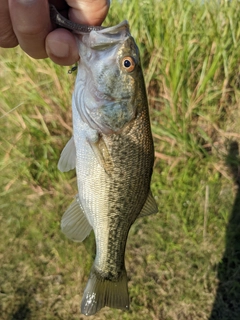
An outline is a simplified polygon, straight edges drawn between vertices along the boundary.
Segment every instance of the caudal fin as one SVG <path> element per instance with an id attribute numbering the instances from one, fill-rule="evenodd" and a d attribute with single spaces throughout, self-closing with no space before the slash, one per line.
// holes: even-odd
<path id="1" fill-rule="evenodd" d="M 117 281 L 111 281 L 103 278 L 92 269 L 87 285 L 84 292 L 82 301 L 81 306 L 81 313 L 82 313 L 88 316 L 94 314 L 106 305 L 112 308 L 127 310 L 129 309 L 129 297 L 127 283 L 127 275 L 125 269 L 122 274 Z"/>

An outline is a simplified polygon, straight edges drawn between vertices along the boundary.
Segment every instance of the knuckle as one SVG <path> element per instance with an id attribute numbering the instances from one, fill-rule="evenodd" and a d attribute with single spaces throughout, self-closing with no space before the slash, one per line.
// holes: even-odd
<path id="1" fill-rule="evenodd" d="M 0 47 L 5 48 L 12 48 L 18 45 L 18 41 L 14 33 L 10 31 L 8 32 L 1 33 L 0 31 Z"/>
<path id="2" fill-rule="evenodd" d="M 33 46 L 25 43 L 20 43 L 20 45 L 21 49 L 25 52 L 31 57 L 35 59 L 42 59 L 47 58 L 47 55 L 45 50 L 44 47 L 37 45 Z"/>
<path id="3" fill-rule="evenodd" d="M 28 37 L 32 37 L 40 35 L 43 33 L 43 27 L 38 25 L 30 25 L 32 26 L 21 25 L 19 24 L 16 29 L 16 33 L 19 35 Z"/>

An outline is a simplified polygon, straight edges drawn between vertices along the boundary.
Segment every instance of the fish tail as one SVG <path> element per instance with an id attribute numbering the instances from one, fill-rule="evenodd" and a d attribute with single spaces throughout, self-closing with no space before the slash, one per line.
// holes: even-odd
<path id="1" fill-rule="evenodd" d="M 84 291 L 83 297 L 81 305 L 81 313 L 87 315 L 93 315 L 98 311 L 105 306 L 118 309 L 129 310 L 129 298 L 127 282 L 127 277 L 126 270 L 123 270 L 121 274 L 118 279 L 114 281 L 101 277 L 98 272 L 95 271 L 93 267 L 86 287 Z"/>

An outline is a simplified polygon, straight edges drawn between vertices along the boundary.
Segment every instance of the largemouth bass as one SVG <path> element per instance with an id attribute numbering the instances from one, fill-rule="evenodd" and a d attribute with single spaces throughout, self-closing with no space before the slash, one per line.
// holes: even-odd
<path id="1" fill-rule="evenodd" d="M 73 125 L 73 136 L 62 151 L 58 166 L 61 171 L 67 171 L 76 168 L 78 191 L 77 197 L 64 214 L 61 223 L 62 230 L 67 237 L 75 241 L 83 241 L 93 228 L 96 244 L 96 257 L 92 267 L 88 282 L 83 295 L 81 306 L 81 312 L 86 315 L 92 315 L 105 306 L 127 310 L 129 306 L 129 298 L 124 258 L 126 243 L 130 227 L 137 217 L 157 213 L 157 206 L 150 190 L 150 186 L 154 157 L 154 150 L 149 118 L 148 105 L 138 48 L 130 33 L 127 20 L 115 26 L 98 30 L 94 30 L 76 35 L 79 49 L 80 61 L 72 101 Z"/>

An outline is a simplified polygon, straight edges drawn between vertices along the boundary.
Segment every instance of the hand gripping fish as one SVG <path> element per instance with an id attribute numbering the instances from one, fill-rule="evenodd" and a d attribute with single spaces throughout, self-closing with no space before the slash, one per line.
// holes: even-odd
<path id="1" fill-rule="evenodd" d="M 72 102 L 73 124 L 73 136 L 63 150 L 57 167 L 63 172 L 76 168 L 78 188 L 78 194 L 75 200 L 63 215 L 61 226 L 63 233 L 73 241 L 83 241 L 93 228 L 96 241 L 96 256 L 83 297 L 81 305 L 81 312 L 86 315 L 92 315 L 105 306 L 122 309 L 129 309 L 129 297 L 127 283 L 127 277 L 124 260 L 125 248 L 129 230 L 137 217 L 157 213 L 158 209 L 150 190 L 150 186 L 154 157 L 154 150 L 149 118 L 147 98 L 138 49 L 133 38 L 130 33 L 127 20 L 113 27 L 83 30 L 79 25 L 73 27 L 78 44 L 80 59 Z M 69 20 L 71 29 L 72 24 Z"/>

